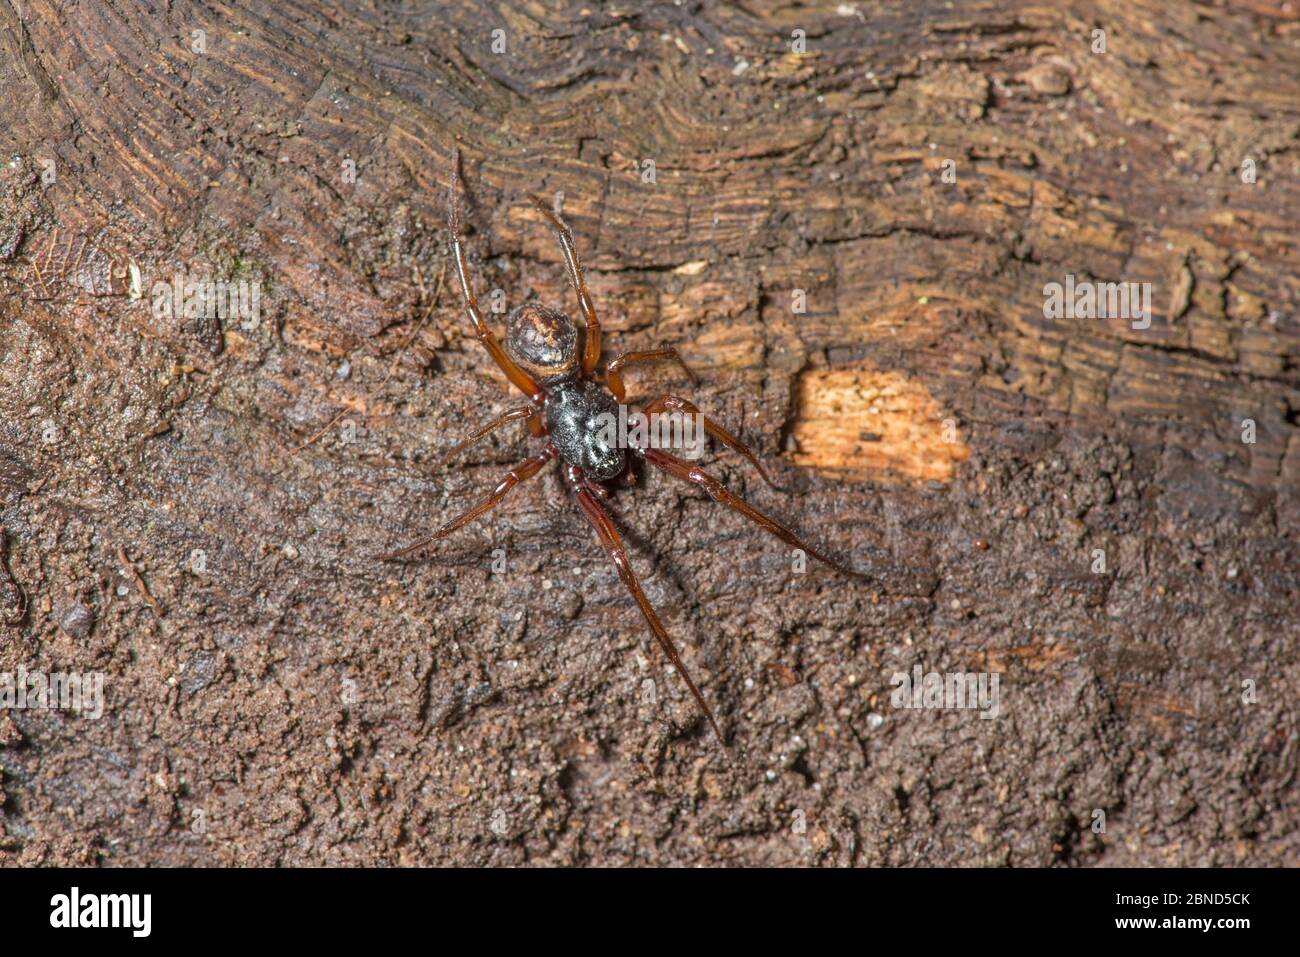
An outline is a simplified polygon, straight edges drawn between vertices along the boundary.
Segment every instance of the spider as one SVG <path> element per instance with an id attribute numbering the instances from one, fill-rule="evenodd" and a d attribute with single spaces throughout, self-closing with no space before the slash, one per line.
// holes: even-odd
<path id="1" fill-rule="evenodd" d="M 629 364 L 674 361 L 693 382 L 697 379 L 673 347 L 622 353 L 606 362 L 603 386 L 594 376 L 601 354 L 601 329 L 570 230 L 559 214 L 534 195 L 528 196 L 558 239 L 567 274 L 586 325 L 582 331 L 565 313 L 530 299 L 507 315 L 505 342 L 499 341 L 484 320 L 470 281 L 461 232 L 459 150 L 452 157 L 448 191 L 448 222 L 455 265 L 465 307 L 477 337 L 496 364 L 529 401 L 475 430 L 439 458 L 439 465 L 501 427 L 513 422 L 526 422 L 532 435 L 549 440 L 542 452 L 513 468 L 488 496 L 423 539 L 377 559 L 398 562 L 423 555 L 429 547 L 495 508 L 514 487 L 537 475 L 551 462 L 559 462 L 563 480 L 637 605 L 662 650 L 677 671 L 720 742 L 726 743 L 709 705 L 688 672 L 676 648 L 637 580 L 619 532 L 601 502 L 609 496 L 604 484 L 626 473 L 633 455 L 672 476 L 703 489 L 715 501 L 730 508 L 788 544 L 851 576 L 865 578 L 805 543 L 786 526 L 756 509 L 701 469 L 658 448 L 610 443 L 608 432 L 595 427 L 603 415 L 616 415 L 626 395 L 622 372 Z M 747 459 L 767 484 L 777 489 L 750 448 L 687 400 L 666 393 L 644 407 L 644 415 L 678 411 L 696 416 L 709 436 Z"/>

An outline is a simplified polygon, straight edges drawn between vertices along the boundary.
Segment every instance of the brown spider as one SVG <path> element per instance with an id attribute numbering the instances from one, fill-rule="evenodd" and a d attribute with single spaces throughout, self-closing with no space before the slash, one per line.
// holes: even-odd
<path id="1" fill-rule="evenodd" d="M 405 561 L 492 509 L 518 484 L 534 476 L 553 459 L 562 462 L 564 479 L 661 647 L 685 683 L 721 743 L 724 739 L 713 715 L 633 573 L 621 537 L 599 500 L 609 495 L 600 483 L 619 477 L 629 465 L 625 449 L 608 441 L 608 432 L 595 427 L 601 415 L 615 415 L 626 394 L 621 369 L 632 363 L 668 360 L 676 362 L 693 382 L 696 378 L 673 347 L 624 353 L 606 363 L 605 386 L 592 379 L 601 353 L 600 327 L 569 228 L 559 215 L 534 195 L 529 197 L 552 228 L 561 246 L 568 276 L 585 320 L 585 337 L 566 314 L 535 301 L 526 302 L 509 313 L 504 347 L 485 323 L 470 283 L 460 229 L 459 188 L 459 150 L 453 155 L 448 194 L 449 225 L 455 262 L 465 306 L 478 338 L 497 365 L 530 401 L 476 430 L 441 457 L 440 463 L 509 422 L 525 420 L 534 436 L 550 438 L 544 451 L 510 471 L 490 495 L 422 540 L 378 559 Z M 801 541 L 790 529 L 754 508 L 704 471 L 657 448 L 628 444 L 631 452 L 670 475 L 703 488 L 716 501 L 730 507 L 785 542 L 852 576 L 864 578 Z M 750 449 L 686 400 L 666 393 L 642 409 L 646 416 L 667 411 L 692 414 L 702 420 L 706 433 L 749 460 L 768 484 L 776 488 Z"/>

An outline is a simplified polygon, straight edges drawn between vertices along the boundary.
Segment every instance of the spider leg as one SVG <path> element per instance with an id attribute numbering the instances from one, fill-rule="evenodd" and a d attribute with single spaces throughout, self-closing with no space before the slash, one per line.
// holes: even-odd
<path id="1" fill-rule="evenodd" d="M 508 411 L 486 425 L 475 430 L 465 439 L 441 455 L 435 464 L 435 468 L 440 467 L 455 455 L 474 444 L 493 431 L 511 421 L 522 419 L 527 419 L 530 427 L 535 434 L 545 434 L 538 432 L 535 426 L 539 425 L 538 411 L 536 407 L 530 405 L 516 408 Z"/>
<path id="2" fill-rule="evenodd" d="M 743 499 L 728 490 L 717 480 L 700 469 L 680 459 L 656 449 L 639 449 L 639 454 L 664 472 L 702 488 L 716 501 L 729 507 L 793 547 L 797 548 L 848 575 L 865 580 L 870 580 L 868 576 L 853 570 L 803 542 L 792 530 L 754 508 Z"/>
<path id="3" fill-rule="evenodd" d="M 476 336 L 496 363 L 506 375 L 510 382 L 535 401 L 541 401 L 542 391 L 537 382 L 508 356 L 482 316 L 468 276 L 468 268 L 462 241 L 459 203 L 460 167 L 460 156 L 458 148 L 453 154 L 448 191 L 448 222 L 457 272 L 466 309 L 474 326 Z"/>
<path id="4" fill-rule="evenodd" d="M 421 552 L 429 546 L 468 524 L 488 511 L 500 502 L 514 486 L 536 475 L 557 453 L 549 446 L 544 452 L 510 471 L 493 492 L 470 509 L 441 526 L 432 535 L 394 552 L 374 556 L 379 560 L 404 560 Z"/>
<path id="5" fill-rule="evenodd" d="M 679 397 L 665 394 L 646 406 L 643 411 L 648 417 L 666 410 L 701 415 L 705 431 L 719 442 L 744 456 L 754 467 L 766 483 L 775 490 L 786 491 L 771 479 L 751 449 L 707 416 L 703 416 L 695 405 Z"/>
<path id="6" fill-rule="evenodd" d="M 621 403 L 625 398 L 625 389 L 621 372 L 622 368 L 628 364 L 661 360 L 668 360 L 676 362 L 694 384 L 698 381 L 694 373 L 684 362 L 675 348 L 669 347 L 655 350 L 624 353 L 613 358 L 606 364 L 607 387 Z"/>
<path id="7" fill-rule="evenodd" d="M 581 482 L 584 487 L 597 498 L 603 501 L 609 498 L 609 489 L 597 482 L 583 476 Z"/>
<path id="8" fill-rule="evenodd" d="M 538 196 L 530 195 L 531 200 L 555 233 L 562 250 L 568 276 L 576 294 L 586 323 L 584 352 L 582 357 L 581 372 L 584 377 L 589 376 L 598 362 L 601 350 L 601 331 L 594 305 L 590 297 L 571 231 L 555 209 L 548 207 Z"/>
<path id="9" fill-rule="evenodd" d="M 675 646 L 641 588 L 631 567 L 621 538 L 611 519 L 588 489 L 582 477 L 574 475 L 571 469 L 570 484 L 582 512 L 594 528 L 606 552 L 626 587 L 637 603 L 659 645 L 687 686 L 697 705 L 709 722 L 720 743 L 726 744 L 722 733 L 708 704 L 686 669 Z"/>

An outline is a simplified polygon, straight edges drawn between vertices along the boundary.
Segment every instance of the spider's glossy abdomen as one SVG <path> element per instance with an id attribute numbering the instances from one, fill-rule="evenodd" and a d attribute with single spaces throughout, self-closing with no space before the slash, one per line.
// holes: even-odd
<path id="1" fill-rule="evenodd" d="M 598 384 L 588 381 L 561 382 L 548 393 L 545 405 L 545 414 L 551 442 L 565 462 L 579 467 L 596 479 L 602 480 L 615 477 L 623 470 L 626 460 L 625 450 L 619 445 L 618 428 L 618 404 L 612 394 Z"/>
<path id="2" fill-rule="evenodd" d="M 535 301 L 529 301 L 515 308 L 507 317 L 504 347 L 511 357 L 541 384 L 550 384 L 570 377 L 576 372 L 579 353 L 579 335 L 577 327 L 566 314 Z"/>

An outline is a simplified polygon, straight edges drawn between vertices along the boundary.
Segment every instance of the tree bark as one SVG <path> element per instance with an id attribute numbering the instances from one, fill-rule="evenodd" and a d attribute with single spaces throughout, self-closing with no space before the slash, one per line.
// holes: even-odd
<path id="1" fill-rule="evenodd" d="M 826 864 L 1278 864 L 1295 860 L 1300 502 L 1300 20 L 1286 3 L 1087 0 L 817 4 L 306 3 L 0 2 L 0 519 L 26 616 L 0 628 L 0 668 L 104 674 L 104 717 L 0 709 L 0 860 L 29 864 L 656 863 Z M 415 566 L 372 558 L 422 536 L 488 491 L 538 444 L 519 427 L 435 469 L 439 452 L 518 401 L 474 339 L 448 262 L 443 191 L 452 148 L 464 154 L 471 273 L 492 320 L 532 296 L 577 315 L 556 246 L 526 196 L 562 193 L 611 354 L 672 344 L 703 380 L 695 391 L 668 367 L 631 372 L 633 396 L 684 395 L 755 447 L 790 490 L 773 493 L 734 455 L 714 447 L 704 468 L 870 578 L 865 585 L 814 563 L 668 476 L 645 473 L 609 500 L 643 584 L 731 740 L 720 749 L 556 475 L 547 471 Z M 999 712 L 897 707 L 894 675 L 921 672 L 999 674 Z M 1135 282 L 1151 301 L 1108 317 L 1052 308 L 1052 289 Z M 229 283 L 246 296 L 224 315 L 184 315 L 186 280 Z"/>

